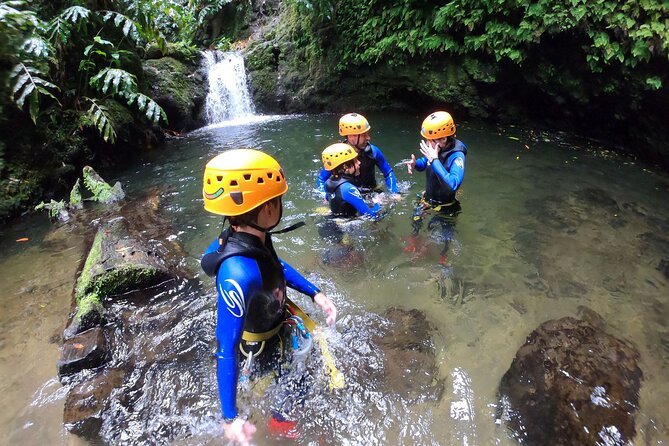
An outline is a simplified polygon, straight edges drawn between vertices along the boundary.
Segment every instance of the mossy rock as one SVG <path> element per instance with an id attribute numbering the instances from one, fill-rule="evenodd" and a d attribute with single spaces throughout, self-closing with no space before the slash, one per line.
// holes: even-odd
<path id="1" fill-rule="evenodd" d="M 157 284 L 170 278 L 170 272 L 164 261 L 156 255 L 155 251 L 130 233 L 127 222 L 122 218 L 116 218 L 99 229 L 89 252 L 86 262 L 75 287 L 75 294 L 78 306 L 86 296 L 92 294 L 102 297 L 116 295 L 131 290 L 144 288 Z"/>
<path id="2" fill-rule="evenodd" d="M 199 118 L 201 109 L 208 90 L 207 80 L 199 68 L 193 65 L 188 65 L 172 57 L 164 57 L 159 59 L 148 60 L 144 62 L 144 71 L 146 82 L 146 88 L 151 96 L 164 110 L 167 115 L 170 128 L 178 131 L 191 130 L 204 124 Z"/>

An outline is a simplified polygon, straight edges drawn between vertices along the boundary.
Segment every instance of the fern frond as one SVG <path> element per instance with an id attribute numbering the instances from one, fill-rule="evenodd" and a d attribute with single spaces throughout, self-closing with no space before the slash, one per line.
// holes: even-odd
<path id="1" fill-rule="evenodd" d="M 60 15 L 63 19 L 71 23 L 76 24 L 83 20 L 86 22 L 91 14 L 90 10 L 84 7 L 80 6 L 71 6 L 63 11 Z"/>
<path id="2" fill-rule="evenodd" d="M 116 134 L 110 114 L 108 112 L 108 108 L 100 104 L 94 99 L 86 98 L 91 104 L 91 106 L 87 112 L 87 116 L 93 124 L 93 127 L 97 129 L 104 141 L 114 145 L 116 138 Z"/>
<path id="3" fill-rule="evenodd" d="M 46 40 L 41 37 L 37 36 L 33 36 L 24 41 L 22 47 L 24 52 L 35 57 L 47 59 L 50 58 L 53 53 L 53 48 L 51 44 Z"/>
<path id="4" fill-rule="evenodd" d="M 168 122 L 166 114 L 159 104 L 149 97 L 141 93 L 127 93 L 120 95 L 127 100 L 127 105 L 132 106 L 135 102 L 139 110 L 144 113 L 147 118 L 154 124 L 159 124 L 162 120 L 165 124 Z"/>
<path id="5" fill-rule="evenodd" d="M 112 21 L 115 26 L 122 29 L 124 35 L 129 38 L 135 42 L 139 42 L 140 35 L 136 23 L 131 19 L 124 15 L 114 11 L 105 11 L 103 18 L 104 21 Z"/>
<path id="6" fill-rule="evenodd" d="M 47 29 L 48 40 L 54 44 L 67 45 L 71 32 L 71 24 L 59 16 L 55 16 L 48 24 Z"/>
<path id="7" fill-rule="evenodd" d="M 26 11 L 15 8 L 17 7 L 26 5 L 26 1 L 8 1 L 0 3 L 0 22 L 16 30 L 21 30 L 31 26 L 36 28 L 39 24 L 39 20 L 34 11 Z"/>
<path id="8" fill-rule="evenodd" d="M 26 99 L 28 99 L 28 110 L 34 123 L 36 123 L 37 117 L 39 113 L 39 100 L 40 96 L 48 96 L 60 104 L 58 100 L 51 91 L 59 91 L 58 87 L 42 78 L 43 73 L 38 69 L 34 67 L 28 66 L 23 63 L 19 63 L 14 68 L 10 74 L 10 80 L 15 82 L 11 94 L 11 100 L 15 102 L 20 109 L 24 108 Z"/>
<path id="9" fill-rule="evenodd" d="M 106 94 L 109 93 L 117 94 L 128 93 L 126 94 L 132 93 L 137 90 L 136 79 L 134 75 L 124 70 L 115 68 L 104 68 L 90 80 L 90 85 Z"/>

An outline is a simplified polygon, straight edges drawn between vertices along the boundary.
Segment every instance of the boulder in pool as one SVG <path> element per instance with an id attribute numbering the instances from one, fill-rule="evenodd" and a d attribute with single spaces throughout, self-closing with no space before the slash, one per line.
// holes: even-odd
<path id="1" fill-rule="evenodd" d="M 584 321 L 567 317 L 545 322 L 529 335 L 525 343 L 517 352 L 509 369 L 502 378 L 499 389 L 503 413 L 501 417 L 507 424 L 513 436 L 523 444 L 534 445 L 593 445 L 597 444 L 618 445 L 632 444 L 636 432 L 634 415 L 638 408 L 640 387 L 643 376 L 638 364 L 639 354 L 633 347 Z"/>

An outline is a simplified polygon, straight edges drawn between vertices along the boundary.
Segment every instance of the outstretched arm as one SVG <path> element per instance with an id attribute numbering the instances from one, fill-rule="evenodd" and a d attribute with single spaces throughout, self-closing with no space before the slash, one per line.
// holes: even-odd
<path id="1" fill-rule="evenodd" d="M 337 312 L 336 308 L 329 298 L 291 266 L 283 260 L 279 259 L 283 267 L 286 280 L 288 286 L 298 291 L 311 297 L 313 301 L 321 307 L 326 316 L 326 323 L 330 325 L 334 324 L 336 320 Z"/>
<path id="2" fill-rule="evenodd" d="M 372 145 L 373 154 L 377 167 L 380 169 L 384 176 L 384 178 L 388 192 L 395 194 L 398 193 L 397 179 L 392 168 L 386 160 L 384 156 L 381 151 L 377 147 Z"/>
<path id="3" fill-rule="evenodd" d="M 373 218 L 377 218 L 381 210 L 381 206 L 377 202 L 371 209 L 364 201 L 359 190 L 353 185 L 347 182 L 340 186 L 342 197 L 345 201 L 354 206 L 359 213 L 363 215 L 367 215 Z"/>

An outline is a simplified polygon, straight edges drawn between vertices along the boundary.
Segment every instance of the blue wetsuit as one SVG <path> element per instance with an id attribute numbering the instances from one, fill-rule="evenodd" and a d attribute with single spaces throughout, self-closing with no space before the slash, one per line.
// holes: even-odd
<path id="1" fill-rule="evenodd" d="M 377 187 L 375 175 L 375 166 L 379 168 L 383 174 L 388 192 L 393 193 L 398 193 L 397 179 L 392 168 L 388 163 L 379 148 L 369 143 L 367 148 L 362 152 L 356 148 L 360 162 L 360 174 L 352 179 L 353 184 L 364 192 L 374 191 Z M 326 192 L 325 184 L 332 173 L 321 167 L 317 180 L 317 189 L 322 193 Z"/>
<path id="2" fill-rule="evenodd" d="M 217 376 L 222 414 L 225 419 L 229 420 L 237 417 L 236 398 L 237 383 L 239 371 L 239 352 L 241 343 L 245 351 L 258 350 L 258 345 L 247 345 L 242 339 L 242 332 L 263 333 L 279 326 L 286 318 L 286 285 L 313 298 L 320 290 L 301 275 L 287 263 L 278 258 L 268 234 L 264 245 L 257 236 L 241 232 L 235 232 L 228 228 L 220 237 L 209 245 L 202 260 L 203 269 L 209 274 L 215 273 L 218 298 L 216 335 L 218 342 L 217 357 Z"/>
<path id="3" fill-rule="evenodd" d="M 456 199 L 456 193 L 463 181 L 465 172 L 465 158 L 467 150 L 465 144 L 455 138 L 451 145 L 439 153 L 439 158 L 430 164 L 425 156 L 416 160 L 416 170 L 426 172 L 426 189 L 424 194 L 417 204 L 413 214 L 412 233 L 415 237 L 420 230 L 425 213 L 430 210 L 436 212 L 427 225 L 429 230 L 438 225 L 440 229 L 440 236 L 443 247 L 440 254 L 444 257 L 448 250 L 450 241 L 453 237 L 456 216 L 461 212 L 460 202 Z"/>
<path id="4" fill-rule="evenodd" d="M 376 204 L 371 208 L 365 203 L 359 190 L 352 182 L 352 178 L 346 175 L 340 176 L 335 175 L 328 178 L 326 185 L 327 198 L 330 204 L 330 207 L 334 216 L 348 217 L 352 217 L 358 214 L 363 215 L 367 215 L 373 218 L 377 218 L 381 209 L 380 204 Z"/>
<path id="5" fill-rule="evenodd" d="M 426 185 L 425 198 L 430 204 L 441 205 L 447 205 L 455 200 L 455 194 L 463 181 L 465 173 L 465 162 L 466 148 L 465 144 L 455 138 L 452 146 L 439 152 L 438 163 L 436 159 L 432 164 L 428 164 L 427 158 L 423 157 L 416 160 L 416 170 L 421 171 L 426 171 Z"/>

